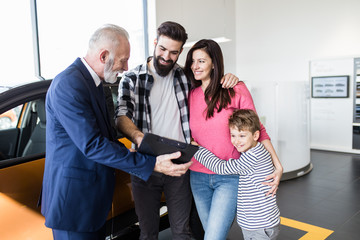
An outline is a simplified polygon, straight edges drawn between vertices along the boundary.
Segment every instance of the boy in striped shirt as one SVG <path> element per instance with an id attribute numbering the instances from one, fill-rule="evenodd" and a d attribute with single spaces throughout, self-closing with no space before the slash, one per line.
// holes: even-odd
<path id="1" fill-rule="evenodd" d="M 276 196 L 266 195 L 270 187 L 264 184 L 265 177 L 272 173 L 274 170 L 270 154 L 261 143 L 257 141 L 260 133 L 260 122 L 258 116 L 253 110 L 245 109 L 238 109 L 229 117 L 229 125 L 232 145 L 242 154 L 239 159 L 222 160 L 206 149 L 201 147 L 194 156 L 196 160 L 212 171 L 220 175 L 239 174 L 239 181 L 237 205 L 237 222 L 242 229 L 244 240 L 277 239 L 280 228 L 280 213 L 276 203 Z"/>

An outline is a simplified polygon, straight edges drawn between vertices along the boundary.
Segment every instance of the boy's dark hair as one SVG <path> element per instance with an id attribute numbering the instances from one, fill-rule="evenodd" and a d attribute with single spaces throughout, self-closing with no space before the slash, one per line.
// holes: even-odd
<path id="1" fill-rule="evenodd" d="M 158 27 L 157 32 L 157 37 L 158 41 L 161 35 L 166 36 L 174 40 L 179 41 L 183 43 L 182 46 L 183 46 L 188 38 L 188 36 L 183 26 L 175 22 L 169 21 L 165 21 L 167 22 L 164 22 Z"/>
<path id="2" fill-rule="evenodd" d="M 250 131 L 253 135 L 256 131 L 260 131 L 260 121 L 258 116 L 255 111 L 254 111 L 250 109 L 238 109 L 240 110 L 235 110 L 228 120 L 229 127 L 235 127 L 240 131 L 245 130 Z"/>

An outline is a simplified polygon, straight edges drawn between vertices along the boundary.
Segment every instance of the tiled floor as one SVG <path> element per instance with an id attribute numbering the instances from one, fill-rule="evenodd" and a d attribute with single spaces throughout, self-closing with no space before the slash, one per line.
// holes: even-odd
<path id="1" fill-rule="evenodd" d="M 322 239 L 331 240 L 355 240 L 360 239 L 360 155 L 347 154 L 323 151 L 311 150 L 311 161 L 314 167 L 312 171 L 307 175 L 293 180 L 281 181 L 277 198 L 282 217 L 289 219 L 296 220 L 295 228 L 282 225 L 279 240 L 293 240 L 302 238 L 307 234 L 308 240 L 318 240 Z M 324 230 L 316 228 L 312 230 L 313 235 L 309 236 L 310 232 L 302 230 L 301 222 L 315 226 L 334 231 L 332 234 L 325 238 L 318 235 Z M 237 224 L 233 224 L 228 237 L 229 240 L 243 240 L 241 231 Z M 167 229 L 160 234 L 160 240 L 171 239 L 171 235 Z"/>
<path id="2" fill-rule="evenodd" d="M 360 239 L 360 155 L 347 154 L 323 151 L 311 150 L 311 158 L 314 168 L 308 175 L 295 179 L 281 182 L 278 192 L 277 198 L 282 217 L 313 225 L 330 230 L 335 231 L 325 239 L 330 240 L 355 240 Z M 283 226 L 278 240 L 293 240 L 298 239 L 308 233 L 297 229 Z M 239 239 L 239 230 L 233 226 L 228 239 Z M 325 238 L 314 238 L 311 240 L 319 240 Z"/>

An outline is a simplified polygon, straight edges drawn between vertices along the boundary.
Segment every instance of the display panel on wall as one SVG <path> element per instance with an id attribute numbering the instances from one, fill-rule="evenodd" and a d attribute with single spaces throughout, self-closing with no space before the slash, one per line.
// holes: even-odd
<path id="1" fill-rule="evenodd" d="M 312 77 L 312 97 L 315 98 L 348 98 L 349 96 L 349 76 L 322 76 L 320 77 Z"/>

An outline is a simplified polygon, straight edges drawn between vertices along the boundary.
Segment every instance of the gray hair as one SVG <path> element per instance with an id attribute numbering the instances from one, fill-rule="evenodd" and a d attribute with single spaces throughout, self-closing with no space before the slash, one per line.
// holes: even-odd
<path id="1" fill-rule="evenodd" d="M 109 45 L 113 47 L 114 47 L 118 46 L 119 42 L 118 38 L 121 36 L 125 38 L 127 40 L 129 40 L 129 35 L 127 31 L 123 28 L 113 24 L 105 24 L 94 32 L 89 41 L 89 49 L 94 50 L 99 48 L 103 46 L 104 45 Z"/>

